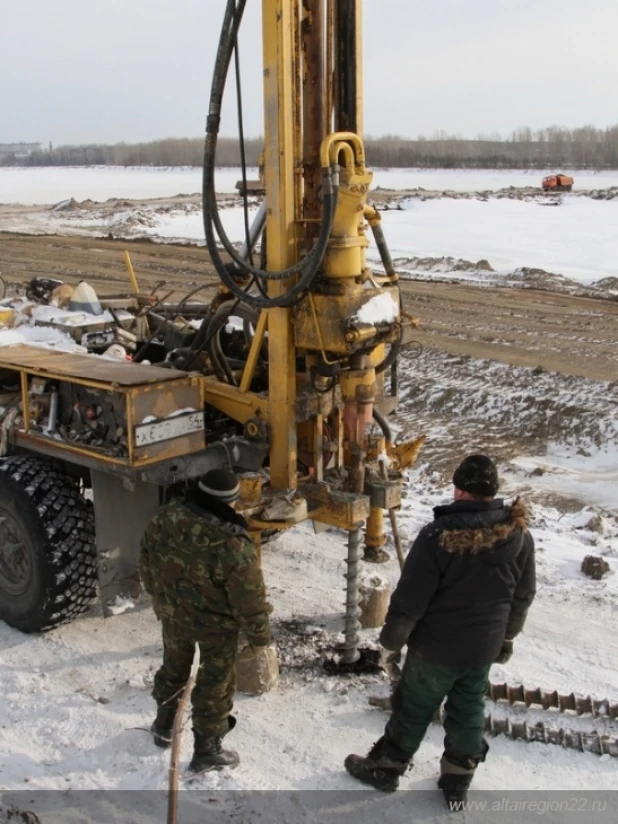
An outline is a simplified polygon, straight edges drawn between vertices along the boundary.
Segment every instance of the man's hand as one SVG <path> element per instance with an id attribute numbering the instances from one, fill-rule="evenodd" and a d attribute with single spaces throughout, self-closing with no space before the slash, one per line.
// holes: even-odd
<path id="1" fill-rule="evenodd" d="M 401 660 L 401 650 L 394 651 L 385 649 L 383 648 L 380 653 L 380 665 L 389 677 L 392 683 L 396 683 L 400 680 L 401 674 L 401 669 L 398 662 Z"/>
<path id="2" fill-rule="evenodd" d="M 501 649 L 496 659 L 495 658 L 495 663 L 504 664 L 508 662 L 512 656 L 513 652 L 514 643 L 513 639 L 504 639 Z"/>
<path id="3" fill-rule="evenodd" d="M 407 644 L 409 636 L 416 625 L 417 619 L 402 616 L 394 618 L 388 617 L 381 631 L 379 639 L 380 644 L 386 649 L 398 653 L 405 644 Z"/>

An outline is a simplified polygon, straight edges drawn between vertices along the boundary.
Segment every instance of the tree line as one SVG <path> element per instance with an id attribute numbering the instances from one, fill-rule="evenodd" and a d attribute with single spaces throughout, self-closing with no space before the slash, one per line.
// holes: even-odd
<path id="1" fill-rule="evenodd" d="M 588 126 L 572 129 L 553 126 L 538 130 L 520 128 L 506 138 L 497 134 L 479 135 L 473 139 L 441 132 L 412 139 L 394 135 L 365 138 L 367 160 L 374 167 L 467 168 L 515 168 L 618 169 L 618 124 L 604 129 Z M 132 144 L 60 146 L 34 152 L 23 158 L 7 155 L 0 157 L 0 166 L 81 166 L 85 165 L 178 167 L 203 165 L 203 140 L 199 138 L 168 138 L 149 142 Z M 237 139 L 223 137 L 218 142 L 217 164 L 223 166 L 240 166 L 240 147 Z M 263 142 L 261 137 L 245 140 L 246 159 L 249 166 L 256 166 Z"/>

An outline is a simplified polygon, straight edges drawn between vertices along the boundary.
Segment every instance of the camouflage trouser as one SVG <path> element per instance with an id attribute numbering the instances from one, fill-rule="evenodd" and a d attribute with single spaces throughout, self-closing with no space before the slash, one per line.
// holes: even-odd
<path id="1" fill-rule="evenodd" d="M 434 716 L 446 695 L 444 728 L 446 733 L 444 743 L 445 755 L 458 759 L 467 757 L 482 760 L 486 751 L 484 740 L 484 701 L 487 690 L 490 665 L 482 666 L 468 671 L 454 670 L 428 661 L 413 651 L 408 651 L 401 678 L 392 697 L 392 715 L 387 725 L 386 732 L 391 741 L 410 757 L 417 751 Z"/>
<path id="2" fill-rule="evenodd" d="M 203 638 L 198 642 L 200 651 L 200 664 L 191 698 L 193 728 L 202 735 L 209 737 L 223 737 L 229 730 L 228 717 L 232 709 L 235 689 L 235 678 L 234 663 L 237 649 L 238 633 L 224 633 Z M 162 666 L 155 675 L 153 695 L 159 706 L 164 705 L 175 709 L 190 674 L 194 656 L 196 642 L 163 621 L 162 628 L 164 650 Z"/>

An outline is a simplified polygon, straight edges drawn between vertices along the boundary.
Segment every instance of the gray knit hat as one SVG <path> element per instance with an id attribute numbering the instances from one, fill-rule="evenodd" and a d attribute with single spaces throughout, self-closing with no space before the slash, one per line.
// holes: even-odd
<path id="1" fill-rule="evenodd" d="M 455 471 L 452 479 L 454 486 L 458 489 L 480 497 L 493 498 L 499 489 L 499 480 L 496 466 L 490 458 L 484 455 L 477 454 L 466 457 Z"/>
<path id="2" fill-rule="evenodd" d="M 224 503 L 230 503 L 238 499 L 240 492 L 240 488 L 238 480 L 234 474 L 230 469 L 213 469 L 206 473 L 198 482 L 198 486 L 200 490 Z"/>

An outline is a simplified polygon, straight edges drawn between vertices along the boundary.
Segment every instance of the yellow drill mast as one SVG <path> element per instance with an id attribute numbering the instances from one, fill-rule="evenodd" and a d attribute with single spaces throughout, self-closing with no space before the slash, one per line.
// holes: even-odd
<path id="1" fill-rule="evenodd" d="M 228 0 L 211 99 L 206 143 L 204 212 L 208 248 L 224 285 L 214 309 L 233 299 L 252 314 L 254 333 L 242 372 L 204 378 L 204 402 L 244 426 L 244 435 L 268 441 L 269 484 L 252 483 L 243 505 L 254 529 L 283 528 L 309 517 L 350 531 L 346 636 L 346 659 L 353 661 L 357 653 L 356 595 L 361 528 L 365 522 L 365 559 L 374 561 L 384 542 L 383 512 L 400 504 L 400 474 L 380 468 L 379 456 L 389 452 L 396 471 L 413 462 L 419 443 L 393 447 L 384 415 L 393 410 L 396 399 L 386 394 L 384 377 L 414 323 L 401 316 L 398 281 L 381 230 L 379 214 L 366 203 L 373 173 L 366 166 L 362 132 L 361 0 L 262 0 L 264 101 L 264 164 L 266 197 L 253 238 L 262 232 L 263 270 L 238 255 L 228 242 L 223 244 L 234 260 L 232 266 L 220 255 L 213 174 L 222 84 L 232 53 L 246 0 Z M 377 275 L 367 265 L 365 255 L 371 227 L 381 254 L 384 271 Z M 267 339 L 268 390 L 256 391 L 256 366 Z"/>

